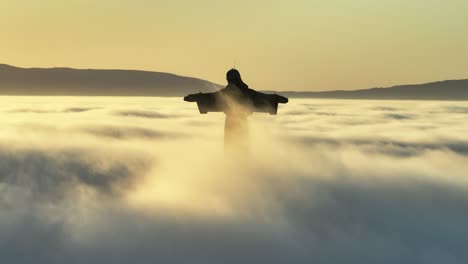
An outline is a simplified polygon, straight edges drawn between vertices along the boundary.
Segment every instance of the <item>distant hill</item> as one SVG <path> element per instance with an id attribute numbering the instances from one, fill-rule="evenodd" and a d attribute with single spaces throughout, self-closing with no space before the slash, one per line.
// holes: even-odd
<path id="1" fill-rule="evenodd" d="M 222 88 L 222 86 L 200 79 L 180 76 L 168 73 L 131 70 L 104 70 L 60 68 L 20 68 L 0 63 L 0 95 L 64 95 L 103 96 L 184 96 L 191 93 L 204 92 L 211 92 Z M 280 94 L 290 97 L 303 98 L 367 99 L 422 100 L 468 100 L 468 79 L 466 80 L 452 80 L 414 85 L 404 85 L 387 88 L 377 88 L 347 91 L 303 92 L 280 92 Z"/>
<path id="2" fill-rule="evenodd" d="M 83 69 L 59 68 L 21 68 L 0 64 L 0 95 L 75 95 L 98 96 L 102 95 L 115 96 L 182 96 L 200 91 L 205 92 L 210 92 L 219 89 L 219 85 L 199 79 L 179 76 L 167 73 L 130 70 L 105 70 Z"/>
<path id="3" fill-rule="evenodd" d="M 396 86 L 388 88 L 377 88 L 357 90 L 347 91 L 336 91 L 314 92 L 281 92 L 281 94 L 289 97 L 310 98 L 358 99 L 377 99 L 400 100 L 468 100 L 468 79 L 463 80 L 452 80 L 428 83 L 426 84 Z"/>

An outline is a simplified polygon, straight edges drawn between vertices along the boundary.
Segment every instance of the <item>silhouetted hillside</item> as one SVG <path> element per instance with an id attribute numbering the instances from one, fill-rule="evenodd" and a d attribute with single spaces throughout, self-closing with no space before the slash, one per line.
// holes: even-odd
<path id="1" fill-rule="evenodd" d="M 38 68 L 21 68 L 0 64 L 0 95 L 73 95 L 94 96 L 98 95 L 117 96 L 184 96 L 191 93 L 202 92 L 211 92 L 221 88 L 221 86 L 201 79 L 185 77 L 167 73 L 130 70 L 106 70 L 55 68 L 46 69 Z M 425 84 L 396 86 L 388 88 L 377 88 L 348 91 L 302 92 L 281 92 L 281 94 L 289 97 L 306 98 L 366 99 L 425 100 L 468 100 L 468 80 L 451 80 Z"/>
<path id="2" fill-rule="evenodd" d="M 444 81 L 415 85 L 404 85 L 387 88 L 377 88 L 347 91 L 306 92 L 282 92 L 281 94 L 291 97 L 314 98 L 356 99 L 383 99 L 406 100 L 468 100 L 468 80 L 447 80 L 449 81 Z"/>
<path id="3" fill-rule="evenodd" d="M 121 96 L 184 96 L 188 94 L 201 91 L 206 92 L 217 90 L 221 86 L 199 79 L 179 76 L 167 73 L 130 70 L 99 70 L 87 69 L 53 68 L 48 69 L 36 68 L 21 68 L 0 64 L 0 95 L 83 95 L 94 96 L 98 95 Z"/>

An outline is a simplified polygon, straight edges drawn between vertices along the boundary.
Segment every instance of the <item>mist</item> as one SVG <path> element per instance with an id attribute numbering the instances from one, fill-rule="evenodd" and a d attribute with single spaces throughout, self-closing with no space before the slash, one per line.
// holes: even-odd
<path id="1" fill-rule="evenodd" d="M 323 100 L 298 99 L 280 107 L 278 115 L 255 114 L 250 117 L 250 152 L 239 159 L 223 155 L 223 113 L 200 115 L 195 105 L 173 98 L 77 97 L 3 97 L 5 103 L 0 108 L 3 123 L 0 139 L 0 263 L 7 263 L 347 263 L 467 263 L 468 230 L 465 226 L 468 221 L 468 102 Z"/>

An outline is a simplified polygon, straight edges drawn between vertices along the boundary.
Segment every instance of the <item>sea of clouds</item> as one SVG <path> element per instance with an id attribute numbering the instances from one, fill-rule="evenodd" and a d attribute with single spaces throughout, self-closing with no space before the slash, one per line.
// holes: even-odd
<path id="1" fill-rule="evenodd" d="M 173 98 L 73 97 L 1 97 L 0 115 L 2 122 L 0 133 L 0 263 L 333 263 L 468 263 L 468 102 L 319 100 L 293 99 L 288 105 L 281 105 L 277 116 L 254 114 L 250 120 L 250 152 L 239 158 L 223 154 L 223 113 L 200 115 L 195 105 Z"/>

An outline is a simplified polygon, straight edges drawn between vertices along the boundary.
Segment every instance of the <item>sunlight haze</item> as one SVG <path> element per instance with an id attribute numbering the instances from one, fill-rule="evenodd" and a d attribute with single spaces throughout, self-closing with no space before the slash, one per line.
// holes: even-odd
<path id="1" fill-rule="evenodd" d="M 468 0 L 190 0 L 0 0 L 0 195 L 0 264 L 126 264 L 130 263 L 187 264 L 373 264 L 468 264 Z"/>

